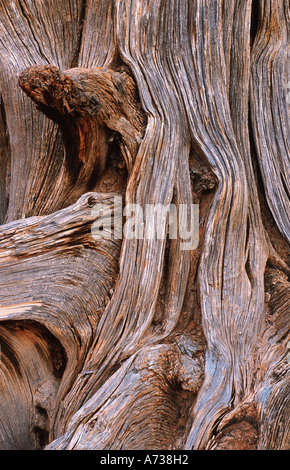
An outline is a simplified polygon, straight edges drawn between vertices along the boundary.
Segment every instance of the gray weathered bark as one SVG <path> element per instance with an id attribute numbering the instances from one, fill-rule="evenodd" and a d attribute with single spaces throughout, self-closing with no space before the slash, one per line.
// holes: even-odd
<path id="1" fill-rule="evenodd" d="M 289 108 L 287 97 L 290 9 L 286 0 L 0 0 L 0 74 L 1 96 L 0 133 L 0 325 L 0 449 L 289 449 L 289 201 Z M 199 247 L 183 251 L 181 237 L 169 239 L 167 222 L 162 239 L 123 239 L 94 240 L 91 226 L 100 219 L 92 209 L 98 202 L 113 211 L 115 196 L 123 197 L 123 204 L 200 204 Z"/>

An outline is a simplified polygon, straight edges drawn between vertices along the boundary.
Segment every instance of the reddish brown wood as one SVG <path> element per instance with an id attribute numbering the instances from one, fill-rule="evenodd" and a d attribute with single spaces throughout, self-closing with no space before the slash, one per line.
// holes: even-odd
<path id="1" fill-rule="evenodd" d="M 0 0 L 0 75 L 1 97 L 0 130 L 0 341 L 0 449 L 217 449 L 224 450 L 289 449 L 289 138 L 289 116 L 287 63 L 290 13 L 288 0 L 65 0 Z M 175 240 L 169 237 L 167 220 L 160 239 L 121 238 L 95 241 L 91 228 L 102 217 L 92 210 L 97 203 L 116 216 L 116 195 L 124 204 L 176 204 L 199 204 L 199 245 L 191 250 L 183 250 L 180 232 Z M 142 221 L 146 230 L 150 222 L 145 214 Z"/>

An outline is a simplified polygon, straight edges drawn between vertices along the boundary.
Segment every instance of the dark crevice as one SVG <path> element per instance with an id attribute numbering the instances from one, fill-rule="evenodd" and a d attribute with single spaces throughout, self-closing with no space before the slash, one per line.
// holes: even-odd
<path id="1" fill-rule="evenodd" d="M 250 37 L 251 43 L 251 47 L 252 47 L 256 37 L 258 31 L 259 25 L 260 10 L 259 5 L 259 0 L 253 0 L 252 5 L 251 22 Z"/>
<path id="2" fill-rule="evenodd" d="M 245 265 L 245 269 L 246 273 L 251 285 L 252 285 L 253 290 L 254 288 L 253 284 L 254 276 L 251 266 L 249 258 L 248 257 Z"/>
<path id="3" fill-rule="evenodd" d="M 112 180 L 115 179 L 114 181 L 121 180 L 126 182 L 119 186 L 124 186 L 121 192 L 125 192 L 125 187 L 127 182 L 128 172 L 121 152 L 120 145 L 122 137 L 118 132 L 112 131 L 108 129 L 108 139 L 107 137 L 108 149 L 106 163 L 103 176 L 99 182 L 99 170 L 97 167 L 93 170 L 90 178 L 88 182 L 87 187 L 88 191 L 92 191 L 99 190 L 99 184 L 105 184 L 108 180 L 107 186 L 109 187 L 104 192 L 114 192 L 114 188 L 112 191 L 109 186 L 112 186 Z"/>
<path id="4" fill-rule="evenodd" d="M 36 441 L 37 447 L 38 450 L 42 450 L 49 442 L 49 434 L 47 430 L 41 429 L 40 427 L 36 427 L 32 430 L 35 434 Z"/>
<path id="5" fill-rule="evenodd" d="M 195 149 L 192 149 L 190 153 L 189 160 L 189 169 L 191 181 L 191 185 L 193 200 L 194 203 L 202 203 L 206 196 L 211 194 L 211 197 L 213 197 L 213 192 L 217 189 L 218 181 L 215 175 L 208 164 L 201 155 L 198 154 Z"/>
<path id="6" fill-rule="evenodd" d="M 110 64 L 110 66 L 113 70 L 118 71 L 123 70 L 121 69 L 126 68 L 127 73 L 129 69 L 128 67 L 127 67 L 122 59 L 121 55 L 118 49 L 116 47 L 114 56 Z M 131 71 L 130 74 L 132 75 Z"/>
<path id="7" fill-rule="evenodd" d="M 246 225 L 246 232 L 245 247 L 247 250 L 249 240 L 250 230 L 251 225 L 250 223 L 250 219 L 248 215 Z"/>
<path id="8" fill-rule="evenodd" d="M 0 93 L 0 224 L 1 226 L 4 222 L 8 207 L 9 199 L 10 174 L 11 156 L 10 141 L 8 128 L 7 124 L 5 108 L 2 96 Z"/>
<path id="9" fill-rule="evenodd" d="M 47 419 L 48 419 L 48 415 L 46 410 L 42 407 L 38 405 L 37 405 L 35 409 L 36 409 L 37 412 L 42 418 Z"/>
<path id="10" fill-rule="evenodd" d="M 251 284 L 252 284 L 254 277 L 250 262 L 249 253 L 248 254 L 245 266 L 245 270 L 248 278 Z M 247 217 L 246 234 L 245 247 L 246 251 L 248 250 L 248 246 L 250 233 L 250 228 L 251 226 L 249 216 Z"/>
<path id="11" fill-rule="evenodd" d="M 159 292 L 154 317 L 152 321 L 152 325 L 157 333 L 161 331 L 164 320 L 166 314 L 165 310 L 166 306 L 166 293 L 168 285 L 169 274 L 170 256 L 170 248 L 171 242 L 167 236 L 164 254 L 163 272 L 162 275 L 159 288 Z"/>

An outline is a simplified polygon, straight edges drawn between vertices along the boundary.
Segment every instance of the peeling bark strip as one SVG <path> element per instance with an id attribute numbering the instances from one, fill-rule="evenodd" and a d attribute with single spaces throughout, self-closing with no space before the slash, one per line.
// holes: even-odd
<path id="1" fill-rule="evenodd" d="M 288 0 L 63 0 L 0 0 L 0 73 L 1 95 L 0 138 L 0 221 L 5 222 L 0 231 L 0 449 L 290 449 L 289 434 L 289 245 L 289 112 L 286 71 L 290 10 Z M 114 195 L 123 196 L 125 204 L 200 204 L 200 245 L 195 251 L 182 251 L 182 239 L 170 240 L 166 223 L 162 240 L 131 239 L 95 241 L 90 231 L 97 215 L 92 209 L 98 202 L 113 209 Z M 144 215 L 144 231 L 149 222 Z"/>

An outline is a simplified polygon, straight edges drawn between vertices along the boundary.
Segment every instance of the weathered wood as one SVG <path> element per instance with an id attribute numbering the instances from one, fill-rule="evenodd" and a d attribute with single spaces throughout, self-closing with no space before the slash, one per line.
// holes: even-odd
<path id="1" fill-rule="evenodd" d="M 110 300 L 117 273 L 120 244 L 118 240 L 102 240 L 98 242 L 92 237 L 91 228 L 97 217 L 92 210 L 93 205 L 99 203 L 111 207 L 113 202 L 111 196 L 87 193 L 76 204 L 46 217 L 35 217 L 10 223 L 2 227 L 0 241 L 1 276 L 0 280 L 1 290 L 0 310 L 1 328 L 1 355 L 2 399 L 8 403 L 17 403 L 12 421 L 7 414 L 7 408 L 1 406 L 0 414 L 1 418 L 0 443 L 1 448 L 32 448 L 35 443 L 33 431 L 48 438 L 56 415 L 63 399 L 82 367 L 106 305 Z M 37 421 L 40 409 L 47 418 L 43 426 Z M 15 379 L 19 385 L 15 387 Z"/>
<path id="2" fill-rule="evenodd" d="M 289 44 L 289 1 L 281 0 L 87 0 L 44 1 L 0 0 L 0 79 L 2 100 L 0 122 L 0 223 L 0 267 L 1 271 L 0 322 L 1 365 L 0 448 L 98 449 L 289 449 L 289 414 L 287 392 L 289 383 L 289 112 L 286 67 Z M 199 246 L 191 251 L 183 250 L 181 236 L 170 240 L 166 223 L 161 239 L 126 239 L 95 241 L 90 230 L 96 217 L 91 209 L 98 201 L 113 210 L 114 195 L 123 196 L 123 204 L 200 204 Z M 144 215 L 145 230 L 150 223 Z"/>
<path id="3" fill-rule="evenodd" d="M 44 215 L 61 208 L 73 189 L 70 175 L 64 164 L 64 154 L 63 147 L 57 126 L 37 111 L 29 99 L 25 97 L 18 85 L 19 74 L 29 66 L 52 63 L 60 67 L 70 68 L 78 55 L 80 36 L 80 26 L 83 15 L 83 1 L 68 1 L 62 5 L 57 1 L 48 2 L 42 1 L 38 2 L 32 1 L 8 2 L 4 0 L 0 2 L 1 23 L 0 28 L 1 53 L 0 62 L 0 82 L 2 101 L 5 110 L 6 122 L 5 130 L 10 137 L 10 151 L 9 166 L 6 173 L 10 180 L 6 192 L 9 198 L 9 202 L 5 220 L 8 222 L 25 216 Z M 73 202 L 77 201 L 78 195 Z"/>
<path id="4" fill-rule="evenodd" d="M 134 82 L 125 70 L 119 72 L 104 68 L 87 69 L 81 68 L 75 68 L 61 73 L 55 66 L 35 66 L 25 70 L 20 76 L 19 85 L 36 104 L 40 110 L 60 126 L 66 147 L 66 152 L 70 169 L 75 175 L 75 185 L 82 188 L 91 185 L 90 180 L 95 172 L 99 178 L 105 171 L 110 139 L 109 140 L 110 131 L 117 133 L 123 141 L 122 148 L 128 171 L 131 171 L 144 131 L 145 120 L 141 111 Z"/>
<path id="5" fill-rule="evenodd" d="M 286 100 L 287 88 L 287 71 L 287 63 L 289 47 L 289 6 L 288 2 L 260 1 L 260 20 L 256 38 L 253 46 L 252 57 L 251 108 L 252 124 L 258 161 L 264 184 L 266 198 L 278 228 L 289 243 L 290 211 L 289 199 L 290 189 L 289 156 L 290 152 L 289 145 L 289 105 Z"/>

